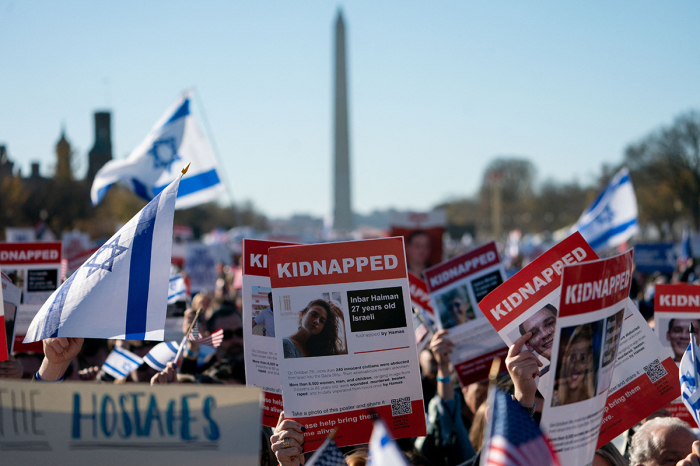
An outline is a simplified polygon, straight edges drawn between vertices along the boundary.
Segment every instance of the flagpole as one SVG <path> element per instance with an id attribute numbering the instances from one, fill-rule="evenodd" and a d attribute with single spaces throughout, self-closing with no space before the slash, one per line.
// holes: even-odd
<path id="1" fill-rule="evenodd" d="M 232 191 L 226 171 L 221 161 L 221 159 L 214 135 L 208 120 L 201 96 L 197 88 L 193 87 L 192 89 L 196 96 L 201 113 L 203 122 L 209 138 L 217 163 L 221 169 L 221 173 L 230 203 L 230 207 L 234 216 L 237 226 L 243 226 L 242 220 L 238 211 L 234 206 Z"/>
<path id="2" fill-rule="evenodd" d="M 694 378 L 697 382 L 698 378 L 697 365 L 697 361 L 695 352 L 695 348 L 697 344 L 695 340 L 694 329 L 691 321 L 689 328 L 690 345 L 692 360 L 693 362 Z"/>
<path id="3" fill-rule="evenodd" d="M 193 327 L 198 320 L 198 317 L 202 308 L 199 308 L 196 312 L 195 316 L 188 330 L 184 335 L 177 353 L 174 360 L 176 368 L 178 363 L 178 362 L 183 351 L 185 345 Z"/>

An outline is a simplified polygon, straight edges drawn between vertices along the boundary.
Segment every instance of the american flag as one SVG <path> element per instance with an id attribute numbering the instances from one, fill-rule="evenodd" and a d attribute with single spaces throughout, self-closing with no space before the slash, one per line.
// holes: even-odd
<path id="1" fill-rule="evenodd" d="M 348 466 L 342 454 L 333 439 L 326 439 L 321 446 L 305 464 L 305 466 Z"/>
<path id="2" fill-rule="evenodd" d="M 220 346 L 223 339 L 223 329 L 219 329 L 208 337 L 202 338 L 198 327 L 198 323 L 196 321 L 187 339 L 192 342 L 207 346 L 216 347 Z"/>
<path id="3" fill-rule="evenodd" d="M 488 432 L 489 436 L 482 449 L 481 466 L 561 466 L 556 453 L 536 422 L 529 414 L 527 410 L 516 401 L 512 399 L 511 395 L 494 388 L 490 400 L 489 410 L 492 416 L 490 428 Z"/>

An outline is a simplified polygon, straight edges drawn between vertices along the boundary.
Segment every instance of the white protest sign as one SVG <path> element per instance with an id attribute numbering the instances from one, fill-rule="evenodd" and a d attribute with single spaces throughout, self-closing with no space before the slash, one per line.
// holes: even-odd
<path id="1" fill-rule="evenodd" d="M 268 248 L 291 244 L 249 239 L 243 239 L 243 269 L 242 274 L 244 350 L 246 378 L 247 385 L 263 388 L 262 425 L 275 428 L 282 410 L 282 393 L 277 358 L 277 347 L 275 339 L 274 314 L 274 307 L 269 298 L 271 290 L 268 262 Z"/>
<path id="2" fill-rule="evenodd" d="M 241 387 L 184 384 L 150 386 L 146 384 L 43 383 L 12 382 L 0 378 L 0 413 L 0 441 L 3 464 L 37 464 L 66 465 L 99 464 L 103 466 L 118 466 L 144 464 L 151 466 L 171 466 L 175 464 L 238 465 L 257 465 L 260 441 L 259 422 L 259 390 Z"/>
<path id="3" fill-rule="evenodd" d="M 27 344 L 23 343 L 24 338 L 34 317 L 44 303 L 60 285 L 61 252 L 62 242 L 36 242 L 34 243 L 0 243 L 0 267 L 22 291 L 23 295 L 21 302 L 17 310 L 14 348 L 15 352 L 30 351 L 43 352 L 42 342 Z"/>
<path id="4" fill-rule="evenodd" d="M 214 291 L 216 287 L 217 274 L 216 265 L 216 259 L 214 252 L 210 246 L 199 243 L 188 243 L 186 246 L 186 255 L 184 265 L 184 270 L 190 281 L 190 287 L 193 295 L 199 292 L 210 291 Z"/>
<path id="5" fill-rule="evenodd" d="M 449 330 L 448 337 L 455 345 L 451 355 L 451 359 L 462 387 L 486 379 L 493 359 L 499 356 L 504 363 L 507 349 L 502 340 L 484 316 L 480 301 L 505 281 L 505 271 L 499 257 L 495 243 L 491 242 L 473 249 L 461 255 L 425 270 L 426 283 L 430 292 L 438 326 Z M 501 369 L 505 373 L 505 365 Z"/>
<path id="6" fill-rule="evenodd" d="M 425 414 L 413 325 L 406 265 L 402 237 L 371 240 L 269 248 L 268 256 L 273 298 L 278 361 L 283 394 L 285 415 L 304 424 L 308 430 L 304 433 L 306 452 L 317 449 L 332 429 L 338 427 L 335 439 L 339 446 L 361 444 L 369 442 L 374 417 L 382 417 L 395 438 L 425 436 Z"/>
<path id="7" fill-rule="evenodd" d="M 561 295 L 552 352 L 552 382 L 548 385 L 542 417 L 541 426 L 548 434 L 563 464 L 578 466 L 590 465 L 593 460 L 605 411 L 608 391 L 617 354 L 625 311 L 627 306 L 633 266 L 632 251 L 609 259 L 586 262 L 564 267 L 561 282 Z"/>

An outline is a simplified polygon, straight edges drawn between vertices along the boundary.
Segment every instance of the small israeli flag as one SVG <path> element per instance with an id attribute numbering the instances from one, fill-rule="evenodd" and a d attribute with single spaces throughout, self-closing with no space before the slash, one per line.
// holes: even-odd
<path id="1" fill-rule="evenodd" d="M 168 304 L 173 304 L 177 302 L 183 301 L 187 301 L 187 293 L 185 281 L 181 273 L 178 273 L 170 277 L 169 282 L 168 300 Z"/>
<path id="2" fill-rule="evenodd" d="M 179 176 L 160 193 L 98 250 L 51 295 L 35 316 L 29 328 L 24 342 L 29 343 L 52 337 L 73 337 L 139 340 L 163 340 L 166 313 L 173 230 L 174 206 L 180 180 Z"/>
<path id="3" fill-rule="evenodd" d="M 167 363 L 175 361 L 180 346 L 177 341 L 173 341 L 169 342 L 162 342 L 155 346 L 144 358 L 144 362 L 154 369 L 160 372 L 166 369 Z"/>
<path id="4" fill-rule="evenodd" d="M 106 360 L 101 369 L 106 373 L 118 380 L 121 380 L 127 377 L 131 372 L 135 370 L 143 364 L 143 359 L 133 353 L 121 348 L 115 347 Z"/>
<path id="5" fill-rule="evenodd" d="M 404 466 L 408 465 L 404 456 L 382 420 L 379 418 L 374 421 L 369 444 L 369 455 L 368 466 L 387 466 L 389 465 Z"/>
<path id="6" fill-rule="evenodd" d="M 113 160 L 104 165 L 96 174 L 91 190 L 91 200 L 93 205 L 97 205 L 104 197 L 106 193 L 115 183 L 120 182 L 124 184 L 135 193 L 147 200 L 151 200 L 179 175 L 178 168 L 192 162 L 192 168 L 182 180 L 176 204 L 176 209 L 183 209 L 218 199 L 225 191 L 213 151 L 207 139 L 197 125 L 190 111 L 191 93 L 187 91 L 169 108 L 155 125 L 146 138 L 126 159 Z"/>
<path id="7" fill-rule="evenodd" d="M 700 379 L 699 375 L 700 369 L 697 358 L 699 351 L 697 344 L 695 340 L 694 330 L 691 323 L 690 330 L 690 342 L 681 360 L 679 367 L 679 373 L 681 388 L 681 393 L 683 402 L 698 425 L 700 425 L 700 391 L 699 387 Z"/>
<path id="8" fill-rule="evenodd" d="M 583 213 L 576 224 L 572 227 L 570 234 L 578 230 L 594 250 L 603 250 L 615 247 L 621 244 L 638 232 L 638 211 L 636 198 L 628 170 L 624 167 L 614 176 L 605 189 L 597 198 Z"/>

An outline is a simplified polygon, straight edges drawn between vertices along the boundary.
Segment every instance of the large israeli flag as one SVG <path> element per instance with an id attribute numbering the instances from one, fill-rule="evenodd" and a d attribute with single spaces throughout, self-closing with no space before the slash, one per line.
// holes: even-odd
<path id="1" fill-rule="evenodd" d="M 168 295 L 175 201 L 180 180 L 178 176 L 95 253 L 52 294 L 33 319 L 24 342 L 29 343 L 52 337 L 74 337 L 139 340 L 163 340 Z"/>
<path id="2" fill-rule="evenodd" d="M 578 230 L 594 250 L 603 250 L 618 246 L 638 232 L 638 212 L 636 198 L 628 170 L 624 167 L 614 176 L 605 189 L 583 213 L 576 224 L 571 229 L 570 234 Z"/>
<path id="3" fill-rule="evenodd" d="M 697 357 L 699 350 L 695 338 L 694 332 L 690 330 L 690 342 L 681 360 L 679 367 L 679 373 L 681 388 L 681 393 L 683 402 L 697 424 L 700 425 L 700 391 L 699 387 L 700 377 L 699 378 L 700 368 Z"/>
<path id="4" fill-rule="evenodd" d="M 151 200 L 179 175 L 179 168 L 191 164 L 191 168 L 181 182 L 176 205 L 176 209 L 183 209 L 218 199 L 225 191 L 213 151 L 207 139 L 200 130 L 190 111 L 191 93 L 186 92 L 166 111 L 141 144 L 125 159 L 113 160 L 104 165 L 96 174 L 91 190 L 91 200 L 93 205 L 97 205 L 104 197 L 109 188 L 118 182 L 123 183 L 138 195 L 147 200 Z"/>

